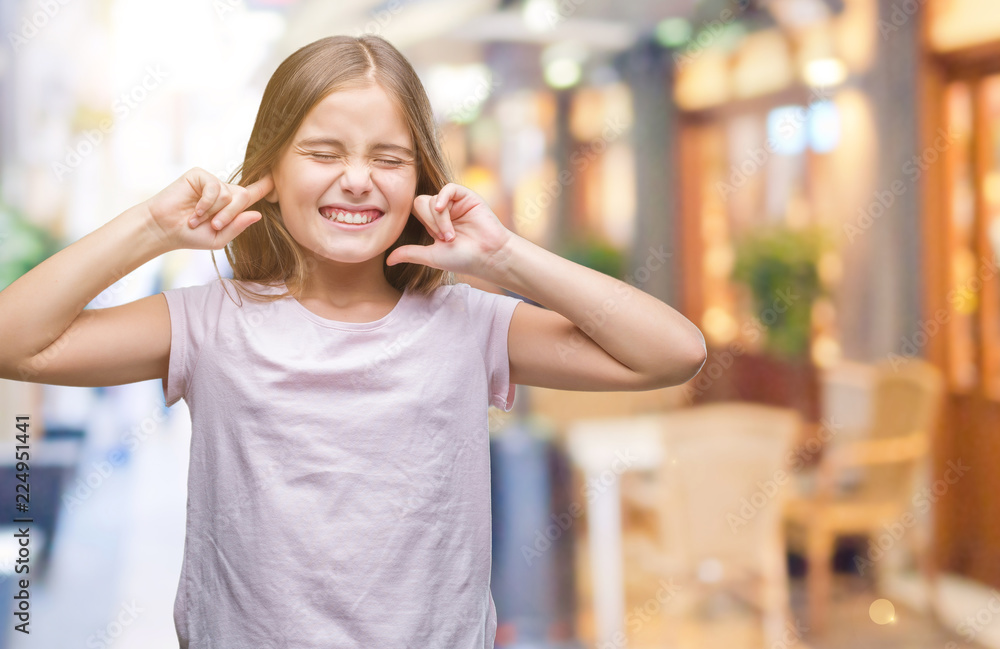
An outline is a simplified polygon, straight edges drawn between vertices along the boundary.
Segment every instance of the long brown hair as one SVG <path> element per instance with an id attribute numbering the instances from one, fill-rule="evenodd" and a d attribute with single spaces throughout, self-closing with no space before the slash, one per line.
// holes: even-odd
<path id="1" fill-rule="evenodd" d="M 439 134 L 425 90 L 411 64 L 395 47 L 382 37 L 367 34 L 357 37 L 339 35 L 323 38 L 298 49 L 278 66 L 266 86 L 242 164 L 233 172 L 228 181 L 245 187 L 262 178 L 274 167 L 308 112 L 331 92 L 379 85 L 395 104 L 406 122 L 415 145 L 417 174 L 416 194 L 435 195 L 451 178 L 451 172 L 439 146 Z M 299 294 L 314 261 L 304 254 L 283 223 L 278 205 L 262 199 L 246 209 L 261 212 L 262 217 L 234 238 L 225 249 L 238 292 L 252 299 L 269 301 Z M 401 291 L 407 288 L 425 294 L 441 284 L 454 284 L 454 273 L 418 264 L 404 263 L 388 266 L 384 260 L 392 250 L 405 244 L 427 245 L 434 242 L 424 225 L 411 213 L 401 235 L 386 251 L 383 260 L 383 272 L 390 285 Z M 241 285 L 242 280 L 273 286 L 283 282 L 288 290 L 280 294 L 258 294 Z"/>

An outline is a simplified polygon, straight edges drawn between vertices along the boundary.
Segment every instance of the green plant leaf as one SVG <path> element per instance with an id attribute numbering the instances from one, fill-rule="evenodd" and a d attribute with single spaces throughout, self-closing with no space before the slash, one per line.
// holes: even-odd
<path id="1" fill-rule="evenodd" d="M 789 359 L 796 359 L 808 354 L 811 342 L 811 317 L 813 302 L 826 293 L 819 276 L 819 262 L 825 251 L 832 249 L 833 240 L 830 232 L 821 225 L 795 229 L 782 225 L 757 229 L 736 241 L 735 261 L 731 279 L 748 287 L 752 297 L 755 314 L 766 328 L 765 350 L 770 354 Z"/>

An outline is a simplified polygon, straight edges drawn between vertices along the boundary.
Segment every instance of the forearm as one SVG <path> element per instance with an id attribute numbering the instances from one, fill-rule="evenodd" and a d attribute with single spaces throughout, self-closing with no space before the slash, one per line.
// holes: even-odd
<path id="1" fill-rule="evenodd" d="M 703 333 L 689 320 L 667 304 L 624 282 L 561 257 L 514 234 L 504 249 L 489 262 L 486 280 L 515 292 L 561 314 L 612 356 L 635 372 L 649 376 L 662 376 L 665 368 L 690 367 L 691 376 L 702 366 L 706 353 Z"/>
<path id="2" fill-rule="evenodd" d="M 141 265 L 171 249 L 150 219 L 144 205 L 140 204 L 129 209 L 102 226 L 48 258 L 0 292 L 0 336 L 3 340 L 0 364 L 9 367 L 15 366 L 36 355 L 58 339 L 98 294 Z"/>

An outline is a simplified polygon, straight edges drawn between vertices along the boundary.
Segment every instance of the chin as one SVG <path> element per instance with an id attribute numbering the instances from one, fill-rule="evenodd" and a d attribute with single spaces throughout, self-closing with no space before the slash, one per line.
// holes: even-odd
<path id="1" fill-rule="evenodd" d="M 382 254 L 389 247 L 385 246 L 383 249 L 366 251 L 354 250 L 327 250 L 313 251 L 313 255 L 318 258 L 321 262 L 328 262 L 344 264 L 354 264 L 365 263 Z"/>

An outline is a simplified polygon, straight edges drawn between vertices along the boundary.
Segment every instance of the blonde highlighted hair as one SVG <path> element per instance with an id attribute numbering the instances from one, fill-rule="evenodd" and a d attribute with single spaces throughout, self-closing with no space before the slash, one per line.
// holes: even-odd
<path id="1" fill-rule="evenodd" d="M 275 166 L 308 112 L 330 93 L 343 90 L 367 88 L 373 84 L 380 86 L 396 105 L 407 125 L 414 143 L 417 173 L 416 194 L 434 195 L 451 180 L 451 173 L 440 147 L 437 128 L 424 87 L 407 59 L 385 39 L 374 35 L 353 36 L 337 35 L 318 40 L 295 51 L 278 66 L 267 84 L 247 146 L 244 160 L 226 182 L 247 186 L 262 178 Z M 305 255 L 284 225 L 278 205 L 262 200 L 246 208 L 261 212 L 262 217 L 234 238 L 225 249 L 238 292 L 252 299 L 269 301 L 300 293 L 313 260 Z M 383 272 L 390 285 L 401 291 L 407 288 L 425 294 L 441 284 L 454 284 L 454 274 L 419 264 L 405 263 L 387 266 L 384 260 L 392 250 L 403 245 L 426 245 L 434 242 L 424 225 L 411 213 L 401 235 L 386 251 L 383 260 Z M 258 294 L 242 285 L 243 280 L 273 286 L 283 282 L 288 290 L 280 294 Z"/>

